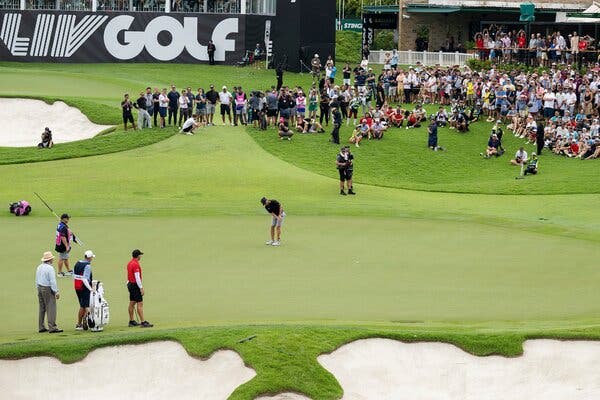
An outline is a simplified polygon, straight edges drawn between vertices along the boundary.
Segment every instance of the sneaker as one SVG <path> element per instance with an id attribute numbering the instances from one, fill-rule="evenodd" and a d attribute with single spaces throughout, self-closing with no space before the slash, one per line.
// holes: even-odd
<path id="1" fill-rule="evenodd" d="M 193 135 L 193 133 L 189 132 L 184 133 L 187 135 Z"/>
<path id="2" fill-rule="evenodd" d="M 141 328 L 150 328 L 154 326 L 154 325 L 150 323 L 147 321 L 143 321 L 140 325 Z"/>
<path id="3" fill-rule="evenodd" d="M 65 277 L 65 273 L 61 272 L 60 272 L 56 274 L 58 275 L 57 276 L 60 278 Z"/>
<path id="4" fill-rule="evenodd" d="M 83 317 L 82 324 L 82 329 L 86 331 L 88 330 L 88 315 L 86 315 Z"/>
<path id="5" fill-rule="evenodd" d="M 482 158 L 484 155 L 482 152 L 478 154 L 481 156 Z"/>
<path id="6" fill-rule="evenodd" d="M 274 241 L 273 240 L 269 240 L 264 244 L 268 245 L 272 245 Z"/>
<path id="7" fill-rule="evenodd" d="M 77 332 L 78 331 L 83 331 L 84 329 L 82 324 L 77 324 L 75 328 Z"/>
<path id="8" fill-rule="evenodd" d="M 280 246 L 280 241 L 274 241 L 272 244 L 272 246 Z"/>
<path id="9" fill-rule="evenodd" d="M 354 189 L 350 189 L 348 192 L 349 195 L 355 195 L 356 193 L 352 190 Z"/>
<path id="10" fill-rule="evenodd" d="M 358 143 L 355 143 L 355 147 L 358 147 L 356 148 L 360 147 Z"/>
<path id="11" fill-rule="evenodd" d="M 37 332 L 41 333 L 48 332 L 48 329 L 44 328 L 41 329 Z"/>
<path id="12" fill-rule="evenodd" d="M 342 191 L 341 189 L 340 194 L 341 195 L 346 195 L 346 194 L 343 189 Z"/>
<path id="13" fill-rule="evenodd" d="M 293 139 L 291 137 L 287 137 L 287 140 L 290 141 Z"/>
<path id="14" fill-rule="evenodd" d="M 72 270 L 68 270 L 68 271 L 64 273 L 65 278 L 67 276 L 71 276 L 73 275 L 73 271 Z"/>
<path id="15" fill-rule="evenodd" d="M 133 320 L 128 322 L 128 327 L 136 327 L 140 325 L 137 321 Z"/>
<path id="16" fill-rule="evenodd" d="M 56 329 L 48 331 L 50 334 L 55 333 L 61 333 L 64 331 L 61 329 Z"/>

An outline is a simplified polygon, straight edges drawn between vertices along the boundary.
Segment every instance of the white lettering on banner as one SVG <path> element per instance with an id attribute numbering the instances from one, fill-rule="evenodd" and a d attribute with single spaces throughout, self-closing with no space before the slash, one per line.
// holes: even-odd
<path id="1" fill-rule="evenodd" d="M 121 60 L 126 60 L 134 58 L 145 48 L 152 57 L 162 61 L 169 61 L 177 58 L 185 48 L 190 55 L 198 60 L 207 61 L 208 57 L 207 46 L 199 44 L 197 40 L 198 21 L 197 17 L 185 17 L 182 24 L 174 18 L 169 16 L 159 16 L 149 22 L 144 31 L 128 31 L 135 18 L 127 15 L 120 15 L 109 21 L 104 31 L 104 43 L 110 54 Z M 239 18 L 227 18 L 217 24 L 212 33 L 212 40 L 216 46 L 215 61 L 225 61 L 226 52 L 235 50 L 235 40 L 226 38 L 233 33 L 238 33 L 239 27 Z M 170 32 L 171 40 L 169 44 L 163 46 L 158 40 L 158 36 L 163 31 Z M 124 44 L 120 43 L 117 38 L 120 31 L 124 31 Z"/>
<path id="2" fill-rule="evenodd" d="M 208 61 L 207 46 L 197 42 L 199 21 L 198 17 L 183 17 L 183 24 L 171 16 L 159 16 L 151 20 L 142 31 L 129 31 L 136 18 L 131 15 L 120 15 L 111 18 L 107 15 L 85 15 L 76 23 L 79 17 L 75 14 L 37 14 L 32 37 L 19 37 L 22 18 L 22 13 L 5 13 L 3 17 L 0 32 L 0 41 L 4 43 L 11 55 L 21 57 L 27 56 L 38 57 L 71 58 L 108 19 L 103 35 L 105 47 L 110 54 L 119 60 L 129 60 L 138 56 L 145 48 L 152 57 L 161 61 L 175 60 L 185 49 L 194 58 L 200 61 Z M 239 33 L 239 18 L 226 18 L 218 23 L 210 36 L 216 47 L 215 61 L 225 61 L 227 52 L 235 52 L 235 38 L 229 39 L 229 35 Z M 164 45 L 159 42 L 158 38 L 161 32 L 168 32 L 171 36 L 169 43 Z M 119 41 L 118 36 L 123 31 L 123 44 Z"/>

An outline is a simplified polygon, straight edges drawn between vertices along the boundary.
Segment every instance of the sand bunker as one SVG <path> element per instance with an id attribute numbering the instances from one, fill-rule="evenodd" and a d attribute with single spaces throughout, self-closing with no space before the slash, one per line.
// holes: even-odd
<path id="1" fill-rule="evenodd" d="M 242 358 L 234 351 L 218 351 L 209 359 L 204 361 L 191 357 L 180 344 L 172 342 L 157 342 L 141 345 L 131 345 L 102 348 L 91 352 L 83 361 L 67 365 L 61 364 L 58 360 L 48 357 L 38 357 L 19 360 L 0 360 L 0 399 L 24 400 L 48 398 L 57 399 L 78 399 L 83 398 L 87 400 L 128 399 L 212 399 L 227 399 L 236 388 L 254 377 L 255 373 L 252 369 L 245 367 Z"/>
<path id="2" fill-rule="evenodd" d="M 354 342 L 342 347 L 331 354 L 319 356 L 318 361 L 335 376 L 344 390 L 343 400 L 384 399 L 438 400 L 442 399 L 455 400 L 529 400 L 533 399 L 556 400 L 588 400 L 600 398 L 600 342 L 534 340 L 524 343 L 524 356 L 515 358 L 493 357 L 475 357 L 451 345 L 439 343 L 422 343 L 408 344 L 386 339 L 369 339 Z"/>
<path id="3" fill-rule="evenodd" d="M 62 143 L 91 138 L 112 126 L 93 124 L 79 109 L 72 107 L 60 101 L 50 105 L 40 100 L 0 98 L 0 137 L 0 146 L 9 147 L 26 147 L 37 146 L 45 127 L 49 127 L 52 131 L 54 143 Z"/>

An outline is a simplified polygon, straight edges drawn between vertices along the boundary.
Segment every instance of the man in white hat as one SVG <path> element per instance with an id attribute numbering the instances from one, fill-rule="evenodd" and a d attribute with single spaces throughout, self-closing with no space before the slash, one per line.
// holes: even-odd
<path id="1" fill-rule="evenodd" d="M 223 124 L 225 125 L 225 117 L 227 114 L 228 120 L 230 125 L 234 125 L 231 118 L 231 105 L 233 98 L 231 94 L 228 90 L 226 86 L 222 86 L 222 90 L 219 94 L 220 107 L 220 111 L 222 118 Z"/>
<path id="2" fill-rule="evenodd" d="M 49 251 L 43 253 L 41 260 L 42 264 L 39 265 L 36 271 L 36 285 L 38 293 L 39 309 L 39 332 L 59 333 L 64 331 L 56 326 L 56 300 L 60 298 L 59 291 L 57 285 L 55 271 L 52 265 L 54 258 L 53 254 Z M 47 315 L 48 328 L 45 327 L 44 321 Z"/>
<path id="3" fill-rule="evenodd" d="M 91 263 L 95 255 L 90 249 L 84 252 L 84 260 L 81 260 L 76 263 L 73 269 L 74 288 L 79 302 L 80 307 L 78 313 L 78 318 L 76 328 L 76 330 L 88 330 L 87 319 L 87 315 L 90 310 L 90 294 L 93 290 L 92 285 L 92 268 Z"/>

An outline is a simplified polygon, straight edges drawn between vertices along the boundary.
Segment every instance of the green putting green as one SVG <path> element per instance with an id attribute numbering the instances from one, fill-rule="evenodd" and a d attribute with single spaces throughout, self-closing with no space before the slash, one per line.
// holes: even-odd
<path id="1" fill-rule="evenodd" d="M 6 203 L 24 198 L 32 202 L 33 215 L 22 218 L 0 213 L 6 267 L 0 299 L 0 358 L 52 353 L 67 362 L 79 359 L 92 348 L 103 345 L 165 339 L 180 340 L 192 354 L 204 356 L 219 348 L 235 348 L 259 375 L 239 388 L 231 398 L 250 399 L 259 394 L 290 390 L 325 399 L 338 398 L 342 391 L 332 377 L 315 363 L 315 356 L 354 338 L 375 336 L 450 341 L 476 354 L 518 354 L 524 337 L 599 337 L 600 294 L 597 289 L 600 230 L 597 161 L 582 162 L 544 155 L 541 175 L 516 182 L 517 170 L 507 165 L 508 157 L 486 161 L 477 157 L 491 124 L 477 123 L 468 137 L 445 131 L 439 137 L 449 151 L 437 154 L 424 149 L 425 129 L 390 131 L 382 142 L 367 142 L 356 151 L 356 196 L 340 196 L 333 161 L 339 148 L 328 143 L 326 135 L 296 135 L 292 141 L 279 141 L 273 131 L 259 132 L 250 128 L 218 126 L 199 130 L 195 136 L 174 135 L 173 129 L 125 133 L 120 128 L 106 136 L 59 146 L 50 151 L 0 148 L 0 198 Z M 61 98 L 80 106 L 94 122 L 119 121 L 118 103 L 124 91 L 134 93 L 147 85 L 167 86 L 162 76 L 177 76 L 177 85 L 242 84 L 247 88 L 271 86 L 273 71 L 164 65 L 140 67 L 132 65 L 0 64 L 0 96 L 24 95 L 52 100 Z M 91 337 L 74 329 L 77 306 L 70 279 L 60 279 L 59 322 L 66 334 L 54 337 L 36 334 L 37 304 L 32 280 L 42 252 L 52 248 L 56 222 L 32 192 L 37 191 L 59 212 L 70 212 L 72 226 L 87 245 L 73 248 L 73 262 L 89 247 L 97 254 L 93 275 L 105 282 L 112 320 L 104 333 Z M 157 325 L 151 333 L 126 328 L 125 265 L 131 250 L 140 247 L 146 253 L 143 259 L 147 318 Z M 258 201 L 263 195 L 280 200 L 288 213 L 281 248 L 267 247 L 269 217 Z M 308 86 L 310 77 L 288 74 L 289 83 Z M 242 346 L 236 341 L 257 333 L 259 339 Z M 519 144 L 515 138 L 508 138 L 511 148 Z"/>

